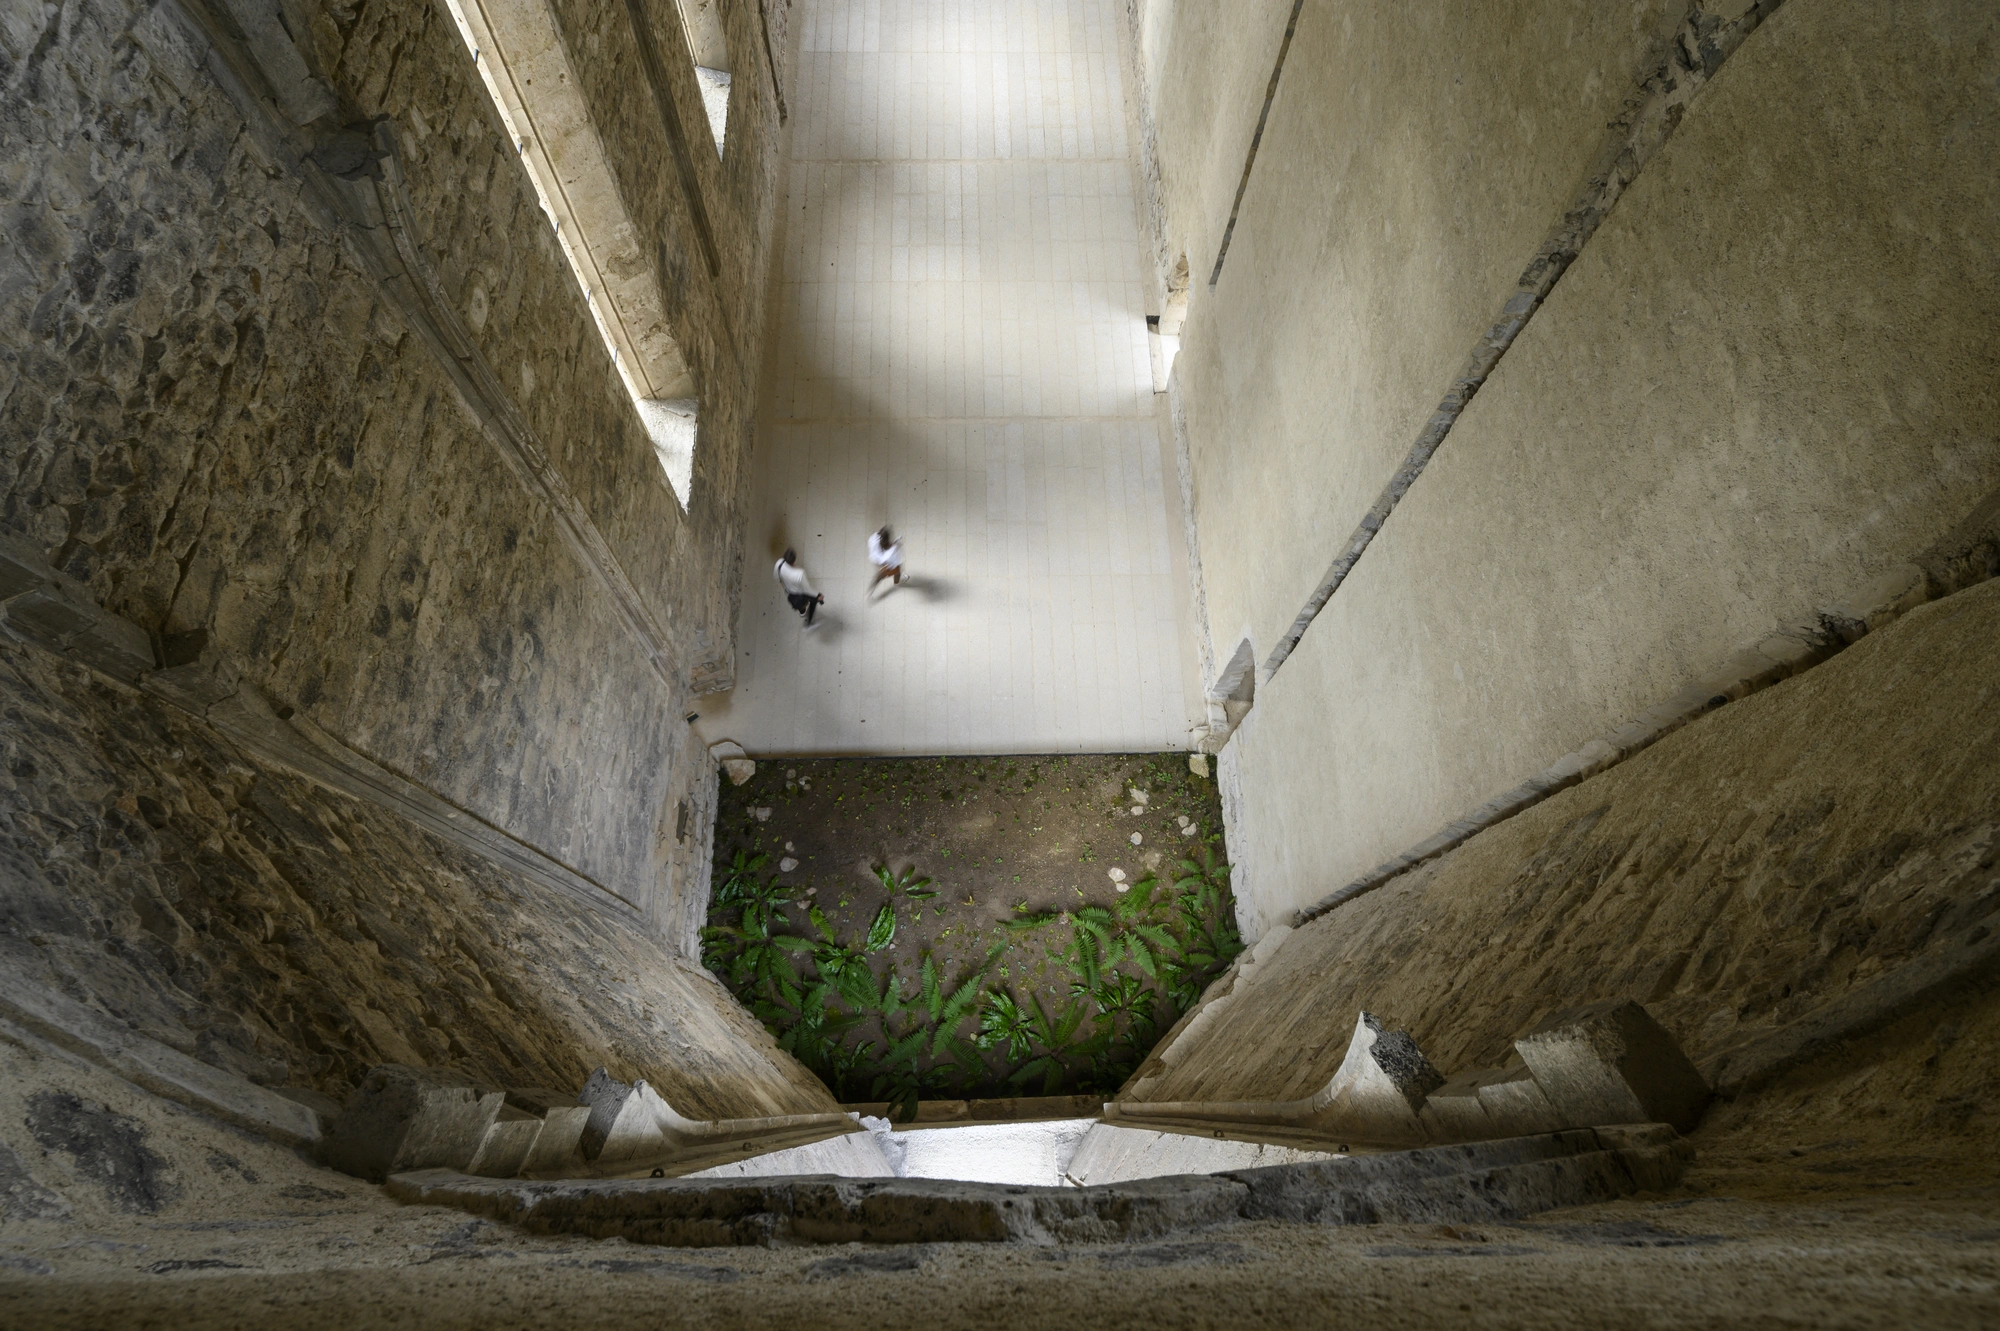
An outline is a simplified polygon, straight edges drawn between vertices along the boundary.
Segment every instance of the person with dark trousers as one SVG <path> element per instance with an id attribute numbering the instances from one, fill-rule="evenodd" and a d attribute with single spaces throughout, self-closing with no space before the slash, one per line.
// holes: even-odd
<path id="1" fill-rule="evenodd" d="M 775 565 L 774 574 L 785 594 L 791 608 L 803 615 L 805 628 L 814 628 L 816 607 L 824 603 L 824 596 L 815 590 L 798 560 L 794 549 L 788 547 Z"/>

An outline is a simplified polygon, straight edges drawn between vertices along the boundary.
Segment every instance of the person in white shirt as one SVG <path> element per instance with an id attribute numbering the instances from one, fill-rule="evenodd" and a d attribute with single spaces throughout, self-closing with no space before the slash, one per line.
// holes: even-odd
<path id="1" fill-rule="evenodd" d="M 869 588 L 870 593 L 883 578 L 892 578 L 896 584 L 900 584 L 903 571 L 903 553 L 901 540 L 894 537 L 889 526 L 885 525 L 868 537 L 868 557 L 876 569 Z"/>
<path id="2" fill-rule="evenodd" d="M 798 564 L 795 550 L 787 548 L 775 565 L 774 574 L 785 594 L 790 606 L 804 616 L 805 627 L 814 628 L 814 617 L 817 606 L 824 603 L 824 596 L 814 589 L 802 567 Z"/>

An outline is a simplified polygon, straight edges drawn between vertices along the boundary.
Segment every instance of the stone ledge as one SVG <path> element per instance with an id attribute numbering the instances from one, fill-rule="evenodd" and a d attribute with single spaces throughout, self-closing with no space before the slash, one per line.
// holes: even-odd
<path id="1" fill-rule="evenodd" d="M 1040 1188 L 934 1180 L 850 1180 L 822 1177 L 744 1181 L 502 1182 L 437 1169 L 393 1175 L 385 1186 L 390 1196 L 407 1203 L 449 1206 L 545 1235 L 563 1234 L 686 1247 L 819 1243 L 1005 1242 L 1031 1244 L 1134 1241 L 1245 1220 L 1271 1219 L 1320 1224 L 1465 1222 L 1504 1219 L 1674 1186 L 1692 1157 L 1692 1149 L 1664 1124 L 1618 1126 L 1214 1175 L 1187 1175 L 1077 1188 Z"/>
<path id="2" fill-rule="evenodd" d="M 337 794 L 371 803 L 525 878 L 593 905 L 638 918 L 641 909 L 626 897 L 430 790 L 381 765 L 287 708 L 280 711 L 198 636 L 189 651 L 194 658 L 160 667 L 150 635 L 143 628 L 98 606 L 83 585 L 49 567 L 38 548 L 0 531 L 0 638 L 57 654 L 169 704 L 215 727 L 232 742 Z"/>
<path id="3" fill-rule="evenodd" d="M 311 1146 L 322 1137 L 319 1115 L 305 1104 L 200 1061 L 118 1024 L 111 1018 L 62 996 L 0 971 L 0 1013 L 31 1034 L 103 1068 L 149 1092 L 290 1145 Z"/>

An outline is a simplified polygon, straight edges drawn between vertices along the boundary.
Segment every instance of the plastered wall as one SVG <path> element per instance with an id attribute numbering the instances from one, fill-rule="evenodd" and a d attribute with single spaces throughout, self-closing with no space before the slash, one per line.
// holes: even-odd
<path id="1" fill-rule="evenodd" d="M 1503 356 L 1275 676 L 1260 672 L 1255 708 L 1223 754 L 1246 927 L 1259 933 L 1665 698 L 1780 626 L 1809 619 L 1886 570 L 1914 560 L 2000 486 L 1995 420 L 2000 234 L 2000 87 L 1991 7 L 1951 2 L 1885 8 L 1843 0 L 1789 0 L 1781 5 L 1707 4 L 1696 16 L 1710 27 L 1766 14 L 1737 50 L 1693 56 L 1706 80 Z M 1147 55 L 1165 230 L 1189 238 L 1196 290 L 1175 375 L 1212 659 L 1225 662 L 1246 632 L 1265 665 L 1498 317 L 1523 271 L 1606 157 L 1607 125 L 1636 100 L 1687 5 L 1417 6 L 1305 2 L 1218 284 L 1204 282 L 1234 179 L 1212 163 L 1231 127 L 1208 138 L 1178 125 L 1177 86 L 1245 88 L 1254 80 L 1201 68 L 1214 57 L 1251 61 L 1253 42 L 1202 43 L 1214 5 L 1137 5 L 1138 32 L 1166 43 Z"/>

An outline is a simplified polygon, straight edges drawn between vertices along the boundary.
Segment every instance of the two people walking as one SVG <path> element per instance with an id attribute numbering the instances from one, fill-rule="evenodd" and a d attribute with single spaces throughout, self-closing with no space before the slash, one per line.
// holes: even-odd
<path id="1" fill-rule="evenodd" d="M 815 613 L 826 597 L 815 589 L 799 561 L 795 549 L 787 548 L 774 567 L 774 575 L 792 609 L 803 616 L 805 629 L 815 628 Z M 903 545 L 886 524 L 870 534 L 867 544 L 868 558 L 875 571 L 868 588 L 870 593 L 886 577 L 899 586 L 903 577 Z"/>

